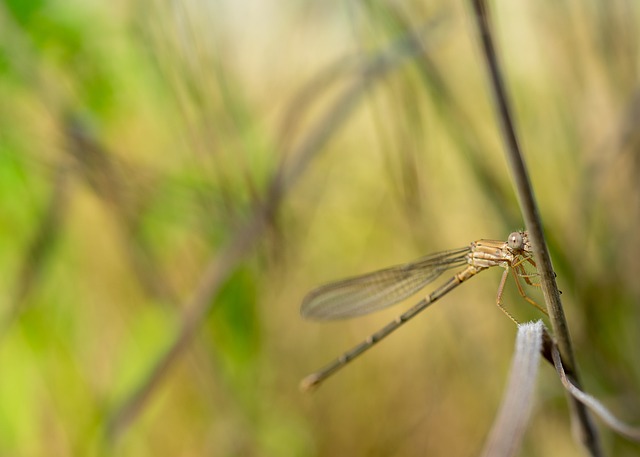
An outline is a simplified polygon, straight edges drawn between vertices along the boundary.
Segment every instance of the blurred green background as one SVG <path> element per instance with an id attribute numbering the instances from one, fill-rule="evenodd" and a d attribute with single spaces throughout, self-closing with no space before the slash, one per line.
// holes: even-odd
<path id="1" fill-rule="evenodd" d="M 153 1 L 5 0 L 0 7 L 0 243 L 0 456 L 122 455 L 127 456 L 470 456 L 478 454 L 499 405 L 509 367 L 516 328 L 493 304 L 501 271 L 488 271 L 457 290 L 314 392 L 300 393 L 298 382 L 391 319 L 406 305 L 354 320 L 323 324 L 301 321 L 298 310 L 304 294 L 318 284 L 405 261 L 482 238 L 502 239 L 523 224 L 508 172 L 468 4 L 464 2 L 372 1 L 354 2 L 157 0 Z M 638 89 L 640 11 L 635 1 L 497 2 L 492 14 L 521 138 L 550 246 L 584 384 L 623 420 L 640 420 L 640 93 Z M 104 438 L 107 426 L 176 339 L 209 264 L 235 241 L 241 247 L 228 258 L 222 284 L 205 302 L 211 309 L 116 439 Z M 520 456 L 585 455 L 573 439 L 565 395 L 553 369 L 542 366 L 533 414 Z M 640 447 L 614 435 L 598 423 L 608 455 L 639 456 Z M 509 283 L 505 298 L 508 308 L 521 320 L 540 318 Z M 271 203 L 266 227 L 255 222 L 256 208 Z M 270 182 L 285 173 L 289 183 L 274 198 Z M 241 243 L 233 240 L 253 225 L 256 231 Z M 389 55 L 383 71 L 369 65 Z M 418 37 L 418 47 L 404 47 L 408 36 Z"/>

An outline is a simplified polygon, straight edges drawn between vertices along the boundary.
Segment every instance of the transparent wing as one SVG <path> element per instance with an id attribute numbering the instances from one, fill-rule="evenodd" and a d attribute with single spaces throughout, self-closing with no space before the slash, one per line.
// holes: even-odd
<path id="1" fill-rule="evenodd" d="M 411 296 L 441 275 L 447 269 L 461 266 L 466 264 L 466 254 L 471 251 L 469 247 L 433 254 L 403 265 L 394 266 L 363 275 L 345 279 L 321 286 L 310 292 L 303 301 L 301 308 L 301 314 L 304 318 L 320 320 L 326 320 L 347 318 L 365 314 L 391 306 Z"/>

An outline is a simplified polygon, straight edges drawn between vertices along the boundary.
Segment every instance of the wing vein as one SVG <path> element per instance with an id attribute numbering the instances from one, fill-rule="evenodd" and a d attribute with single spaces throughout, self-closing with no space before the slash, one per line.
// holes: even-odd
<path id="1" fill-rule="evenodd" d="M 440 276 L 446 270 L 467 264 L 466 256 L 470 251 L 470 246 L 459 249 L 441 252 L 427 256 L 406 264 L 394 266 L 362 275 L 337 281 L 323 285 L 310 292 L 304 299 L 301 309 L 302 316 L 309 319 L 326 320 L 347 318 L 365 314 L 391 306 L 413 295 Z"/>

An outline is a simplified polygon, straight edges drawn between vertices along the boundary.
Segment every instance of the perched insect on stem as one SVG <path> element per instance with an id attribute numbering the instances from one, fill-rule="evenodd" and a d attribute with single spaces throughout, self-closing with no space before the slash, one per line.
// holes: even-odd
<path id="1" fill-rule="evenodd" d="M 538 275 L 526 273 L 525 265 L 536 267 L 526 231 L 519 231 L 510 233 L 507 241 L 487 240 L 478 240 L 466 247 L 432 254 L 407 264 L 390 267 L 370 273 L 337 281 L 318 287 L 306 296 L 301 307 L 301 314 L 305 319 L 328 320 L 354 317 L 391 306 L 411 296 L 439 277 L 446 270 L 466 266 L 441 286 L 388 324 L 317 372 L 307 376 L 300 385 L 305 390 L 315 386 L 386 337 L 410 319 L 465 281 L 482 271 L 497 265 L 505 269 L 498 287 L 496 304 L 513 322 L 519 323 L 502 305 L 503 291 L 509 272 L 513 273 L 519 293 L 531 304 L 546 314 L 546 311 L 525 294 L 519 279 L 530 285 L 537 285 L 530 280 Z"/>

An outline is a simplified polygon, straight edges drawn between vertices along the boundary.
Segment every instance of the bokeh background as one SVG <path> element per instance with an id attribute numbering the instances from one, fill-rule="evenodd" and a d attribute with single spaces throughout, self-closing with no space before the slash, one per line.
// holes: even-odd
<path id="1" fill-rule="evenodd" d="M 350 321 L 317 323 L 300 320 L 298 308 L 305 293 L 320 283 L 402 262 L 484 238 L 502 239 L 523 224 L 505 160 L 469 7 L 467 2 L 246 0 L 125 1 L 5 0 L 0 7 L 0 456 L 122 455 L 127 456 L 473 456 L 480 450 L 504 392 L 516 328 L 493 304 L 501 271 L 485 272 L 454 292 L 312 393 L 300 393 L 298 381 L 371 333 L 410 304 Z M 640 421 L 640 97 L 638 71 L 640 10 L 635 1 L 493 2 L 493 24 L 523 146 L 560 285 L 584 386 L 624 420 Z M 532 418 L 520 456 L 584 455 L 572 436 L 565 394 L 552 368 L 541 367 Z M 608 455 L 639 456 L 640 447 L 612 434 L 598 422 Z M 505 297 L 508 308 L 521 320 L 540 318 L 509 284 Z M 171 348 L 177 353 L 156 376 L 153 370 Z M 129 417 L 121 411 L 132 398 L 142 398 Z"/>

